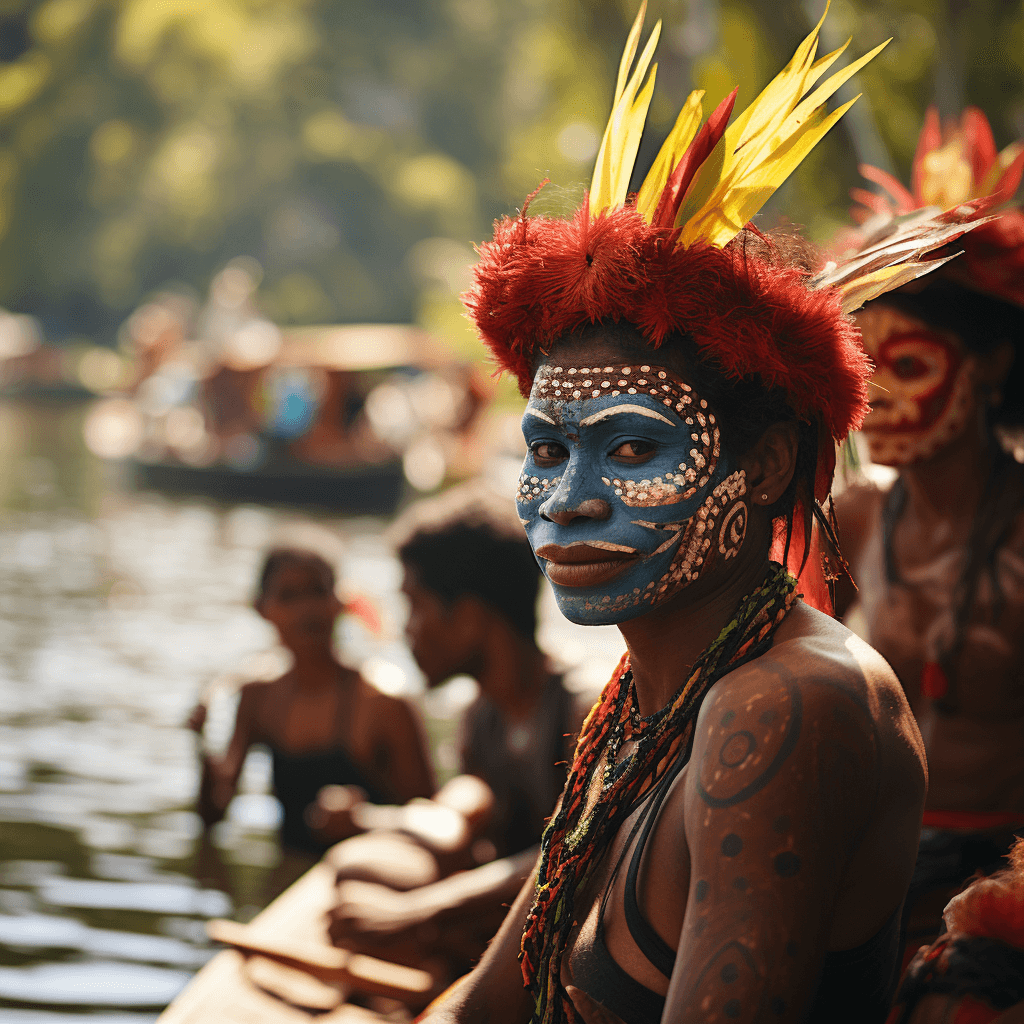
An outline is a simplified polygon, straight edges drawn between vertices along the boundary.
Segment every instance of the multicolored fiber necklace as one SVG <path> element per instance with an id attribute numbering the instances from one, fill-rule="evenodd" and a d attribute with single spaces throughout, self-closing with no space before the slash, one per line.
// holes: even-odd
<path id="1" fill-rule="evenodd" d="M 521 949 L 521 965 L 525 983 L 536 998 L 531 1024 L 565 1024 L 578 1018 L 560 980 L 562 959 L 573 924 L 576 894 L 583 890 L 623 822 L 680 758 L 689 759 L 695 722 L 702 703 L 711 686 L 729 672 L 765 653 L 771 646 L 775 631 L 798 597 L 795 578 L 782 566 L 772 561 L 765 582 L 741 601 L 733 618 L 695 662 L 686 681 L 662 709 L 642 720 L 637 712 L 628 655 L 624 657 L 583 725 L 561 806 L 544 832 L 535 900 L 526 922 Z M 618 753 L 626 740 L 636 741 L 633 752 L 619 762 Z M 597 784 L 601 789 L 596 801 L 588 799 Z"/>

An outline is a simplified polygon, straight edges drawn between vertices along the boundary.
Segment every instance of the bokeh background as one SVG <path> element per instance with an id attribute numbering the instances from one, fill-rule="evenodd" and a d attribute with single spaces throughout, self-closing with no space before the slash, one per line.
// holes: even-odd
<path id="1" fill-rule="evenodd" d="M 630 0 L 0 0 L 0 638 L 0 1022 L 150 1022 L 209 954 L 201 922 L 212 914 L 252 915 L 264 899 L 276 860 L 266 755 L 253 754 L 229 818 L 205 844 L 190 806 L 197 777 L 194 737 L 182 724 L 198 695 L 213 694 L 206 743 L 222 743 L 232 715 L 232 683 L 259 670 L 274 638 L 247 605 L 261 551 L 284 535 L 307 540 L 341 562 L 346 588 L 370 596 L 385 614 L 382 638 L 345 619 L 338 636 L 347 657 L 387 690 L 418 695 L 420 682 L 401 638 L 400 573 L 382 535 L 385 517 L 158 493 L 133 484 L 94 425 L 98 402 L 126 417 L 145 399 L 167 423 L 176 378 L 163 375 L 159 402 L 131 377 L 147 309 L 183 309 L 181 333 L 224 333 L 224 309 L 246 312 L 229 323 L 256 344 L 308 325 L 400 324 L 429 336 L 433 371 L 448 358 L 487 377 L 483 355 L 458 305 L 473 250 L 495 217 L 515 210 L 544 177 L 552 180 L 532 209 L 567 212 L 582 196 L 603 127 L 621 46 L 636 9 Z M 762 218 L 767 227 L 788 219 L 824 242 L 844 223 L 858 160 L 907 176 L 919 126 L 930 102 L 948 116 L 972 102 L 988 112 L 1000 147 L 1024 135 L 1024 3 L 993 0 L 834 1 L 823 35 L 829 48 L 852 36 L 856 56 L 892 35 L 889 47 L 843 93 L 864 97 L 773 199 Z M 645 170 L 690 88 L 707 89 L 707 109 L 738 83 L 741 108 L 785 61 L 822 12 L 821 0 L 652 0 L 647 23 L 664 18 L 657 87 L 638 169 Z M 544 605 L 543 643 L 585 682 L 595 682 L 618 653 L 615 631 L 581 635 Z M 474 693 L 466 679 L 420 699 L 442 776 L 454 767 L 450 725 Z M 430 415 L 453 401 L 455 384 L 406 372 L 400 383 Z M 517 444 L 498 418 L 489 463 L 469 467 L 507 479 Z M 517 399 L 509 387 L 471 392 L 514 422 Z M 443 484 L 450 462 L 417 482 L 424 491 Z M 199 430 L 194 416 L 177 416 L 180 436 Z M 395 390 L 377 418 L 393 421 Z"/>

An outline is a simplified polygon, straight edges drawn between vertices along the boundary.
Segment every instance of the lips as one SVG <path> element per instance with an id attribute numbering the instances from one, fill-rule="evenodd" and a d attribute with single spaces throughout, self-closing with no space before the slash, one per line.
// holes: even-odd
<path id="1" fill-rule="evenodd" d="M 639 559 L 640 555 L 635 550 L 616 546 L 595 546 L 583 542 L 566 546 L 547 544 L 537 549 L 536 555 L 548 561 L 546 574 L 551 582 L 561 586 L 577 588 L 588 588 L 602 584 L 620 575 Z"/>

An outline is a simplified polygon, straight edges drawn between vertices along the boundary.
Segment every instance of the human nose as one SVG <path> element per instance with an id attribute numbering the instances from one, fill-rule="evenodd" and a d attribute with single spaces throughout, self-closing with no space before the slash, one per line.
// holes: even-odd
<path id="1" fill-rule="evenodd" d="M 564 526 L 579 518 L 599 520 L 607 520 L 611 515 L 611 505 L 603 498 L 587 495 L 585 484 L 577 477 L 565 471 L 558 486 L 552 495 L 540 506 L 539 513 L 542 519 Z"/>
<path id="2" fill-rule="evenodd" d="M 607 520 L 611 514 L 611 505 L 603 499 L 587 499 L 572 507 L 568 507 L 558 510 L 547 510 L 545 506 L 541 507 L 540 513 L 543 518 L 561 525 L 567 525 L 577 518 L 585 518 L 599 520 Z"/>

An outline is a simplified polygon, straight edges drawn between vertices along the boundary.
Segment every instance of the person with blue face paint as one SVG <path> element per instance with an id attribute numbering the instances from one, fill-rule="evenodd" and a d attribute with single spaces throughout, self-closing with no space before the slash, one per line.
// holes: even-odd
<path id="1" fill-rule="evenodd" d="M 839 53 L 815 60 L 818 26 L 779 76 L 730 127 L 732 93 L 701 127 L 701 93 L 692 94 L 638 192 L 628 188 L 653 81 L 641 89 L 659 28 L 630 73 L 644 18 L 641 10 L 623 57 L 613 108 L 587 199 L 570 220 L 520 214 L 496 222 L 493 240 L 483 244 L 466 304 L 482 338 L 528 399 L 522 423 L 528 450 L 516 494 L 520 520 L 564 615 L 581 624 L 616 624 L 628 650 L 583 727 L 563 794 L 544 835 L 539 861 L 479 966 L 425 1018 L 431 1024 L 626 1024 L 748 1022 L 882 1024 L 898 976 L 900 908 L 912 874 L 927 780 L 921 738 L 895 676 L 879 655 L 837 622 L 802 599 L 787 564 L 818 578 L 842 562 L 826 510 L 838 442 L 864 418 L 869 367 L 848 312 L 891 282 L 925 273 L 931 236 L 811 275 L 809 250 L 759 232 L 746 222 L 838 115 L 824 116 L 823 102 L 870 54 L 804 96 Z"/>
<path id="2" fill-rule="evenodd" d="M 527 534 L 566 617 L 581 624 L 604 624 L 636 618 L 695 580 L 707 563 L 735 557 L 745 536 L 747 517 L 745 476 L 721 450 L 721 430 L 705 399 L 669 368 L 646 363 L 642 352 L 635 365 L 566 366 L 546 364 L 538 373 L 522 423 L 529 451 L 517 495 Z M 594 513 L 587 540 L 565 540 L 579 533 L 580 509 Z M 712 542 L 718 524 L 721 536 Z"/>

